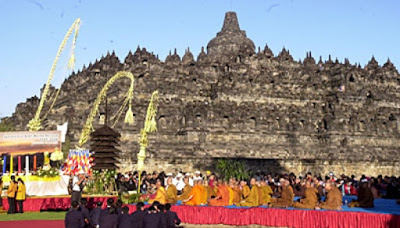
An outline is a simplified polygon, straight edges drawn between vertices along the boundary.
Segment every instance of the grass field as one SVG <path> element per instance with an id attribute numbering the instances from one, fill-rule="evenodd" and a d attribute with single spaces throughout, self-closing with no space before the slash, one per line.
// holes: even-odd
<path id="1" fill-rule="evenodd" d="M 66 212 L 64 211 L 60 211 L 62 212 L 28 212 L 21 214 L 11 214 L 13 215 L 5 214 L 0 214 L 0 221 L 5 221 L 24 220 L 64 220 Z"/>

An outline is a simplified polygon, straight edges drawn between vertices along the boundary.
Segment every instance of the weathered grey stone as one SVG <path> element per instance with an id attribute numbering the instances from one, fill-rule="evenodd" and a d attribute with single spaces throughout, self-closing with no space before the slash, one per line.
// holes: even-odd
<path id="1" fill-rule="evenodd" d="M 206 54 L 203 48 L 196 61 L 188 50 L 182 60 L 176 53 L 169 55 L 164 63 L 144 48 L 128 54 L 123 63 L 113 53 L 109 53 L 83 70 L 73 74 L 61 85 L 59 99 L 45 120 L 45 129 L 55 129 L 55 125 L 69 121 L 68 137 L 76 144 L 91 107 L 98 93 L 109 78 L 122 69 L 130 71 L 136 76 L 133 106 L 136 122 L 134 126 L 125 126 L 120 122 L 115 129 L 121 132 L 122 169 L 135 168 L 140 128 L 142 127 L 151 93 L 157 89 L 160 93 L 160 104 L 157 117 L 158 132 L 150 135 L 146 161 L 147 169 L 182 170 L 207 169 L 214 170 L 216 158 L 240 158 L 246 160 L 251 168 L 274 172 L 293 172 L 298 173 L 308 171 L 325 174 L 331 171 L 337 173 L 378 175 L 377 174 L 400 175 L 400 74 L 389 60 L 381 68 L 374 57 L 363 70 L 358 63 L 353 65 L 346 59 L 344 65 L 330 58 L 325 63 L 321 57 L 317 64 L 309 52 L 303 62 L 294 61 L 288 50 L 284 49 L 276 57 L 267 46 L 256 54 L 254 44 L 239 27 L 235 13 L 228 12 L 222 30 L 208 45 Z M 25 130 L 37 107 L 39 100 L 35 96 L 18 105 L 14 114 L 10 118 L 17 126 L 17 130 Z M 120 80 L 110 89 L 108 95 L 108 107 L 111 117 L 118 107 L 129 86 L 129 80 Z M 100 112 L 105 113 L 105 105 L 101 104 Z M 100 127 L 97 120 L 93 127 Z M 49 105 L 42 112 L 47 113 Z"/>

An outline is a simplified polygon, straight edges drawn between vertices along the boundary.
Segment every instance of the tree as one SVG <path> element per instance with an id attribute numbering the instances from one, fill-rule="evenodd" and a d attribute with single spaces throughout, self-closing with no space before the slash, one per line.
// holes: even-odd
<path id="1" fill-rule="evenodd" d="M 219 159 L 217 165 L 217 169 L 219 173 L 223 179 L 228 180 L 233 177 L 234 177 L 238 180 L 248 179 L 250 177 L 250 173 L 247 168 L 244 162 L 245 161 L 233 159 Z"/>
<path id="2" fill-rule="evenodd" d="M 0 132 L 13 131 L 15 131 L 15 125 L 11 120 L 7 118 L 3 118 L 2 120 L 1 118 L 0 125 Z"/>

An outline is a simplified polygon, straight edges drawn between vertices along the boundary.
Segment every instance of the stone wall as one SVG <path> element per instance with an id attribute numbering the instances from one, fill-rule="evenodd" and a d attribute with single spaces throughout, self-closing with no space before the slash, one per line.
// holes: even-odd
<path id="1" fill-rule="evenodd" d="M 136 120 L 135 126 L 125 126 L 120 123 L 115 127 L 122 135 L 121 148 L 123 152 L 120 169 L 131 169 L 135 167 L 139 134 L 151 94 L 155 89 L 160 91 L 160 104 L 157 117 L 158 132 L 150 136 L 150 145 L 147 151 L 146 164 L 149 170 L 164 169 L 168 171 L 179 170 L 213 170 L 217 158 L 244 158 L 252 168 L 274 172 L 293 172 L 298 173 L 308 171 L 325 174 L 331 171 L 339 173 L 376 175 L 380 173 L 400 175 L 400 147 L 399 143 L 400 135 L 400 74 L 389 60 L 381 67 L 374 58 L 363 68 L 358 64 L 350 64 L 346 58 L 342 64 L 339 60 L 315 61 L 310 52 L 303 61 L 294 61 L 288 50 L 283 49 L 276 57 L 267 46 L 262 50 L 255 52 L 253 43 L 239 27 L 235 13 L 229 12 L 222 30 L 207 46 L 207 50 L 212 50 L 212 54 L 206 53 L 203 48 L 196 61 L 188 48 L 182 59 L 176 52 L 170 54 L 165 61 L 160 61 L 156 55 L 138 47 L 134 54 L 130 52 L 122 64 L 115 53 L 109 53 L 94 63 L 73 74 L 62 84 L 59 98 L 45 121 L 45 130 L 55 129 L 55 125 L 69 121 L 68 137 L 76 144 L 91 107 L 102 86 L 118 71 L 127 70 L 135 75 L 135 94 L 133 107 Z M 26 130 L 25 126 L 36 110 L 38 99 L 32 98 L 17 106 L 16 111 L 10 118 L 16 123 L 18 130 Z M 118 109 L 121 99 L 129 86 L 129 81 L 121 80 L 108 92 L 108 112 L 112 114 Z M 101 104 L 100 112 L 105 112 L 105 105 Z M 49 109 L 46 105 L 43 114 Z M 94 127 L 100 127 L 96 121 Z"/>

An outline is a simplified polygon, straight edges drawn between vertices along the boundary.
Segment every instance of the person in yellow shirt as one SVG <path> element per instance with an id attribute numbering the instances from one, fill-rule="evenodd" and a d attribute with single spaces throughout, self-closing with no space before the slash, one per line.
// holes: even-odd
<path id="1" fill-rule="evenodd" d="M 251 178 L 250 182 L 251 186 L 251 189 L 249 194 L 248 197 L 241 201 L 240 203 L 239 203 L 235 205 L 240 206 L 255 207 L 259 206 L 259 196 L 257 183 L 255 178 Z"/>
<path id="2" fill-rule="evenodd" d="M 18 185 L 17 189 L 16 200 L 18 204 L 18 212 L 16 211 L 17 213 L 23 213 L 23 202 L 25 201 L 26 197 L 26 188 L 24 183 L 22 179 L 20 178 L 18 178 Z"/>
<path id="3" fill-rule="evenodd" d="M 174 204 L 176 204 L 177 200 L 177 190 L 176 186 L 172 184 L 172 178 L 168 178 L 167 181 L 167 188 L 166 192 L 167 198 L 167 203 Z"/>
<path id="4" fill-rule="evenodd" d="M 7 189 L 7 194 L 9 206 L 8 214 L 14 214 L 15 212 L 15 198 L 17 190 L 17 182 L 15 180 L 15 176 L 11 176 L 11 181 L 8 190 Z"/>
<path id="5" fill-rule="evenodd" d="M 154 199 L 151 199 L 147 202 L 150 204 L 151 204 L 156 201 L 157 201 L 161 204 L 165 204 L 167 199 L 167 194 L 164 187 L 161 184 L 161 180 L 159 179 L 157 179 L 156 184 L 157 191 L 156 189 L 156 195 Z"/>

